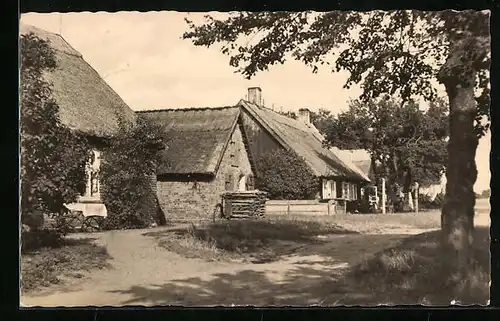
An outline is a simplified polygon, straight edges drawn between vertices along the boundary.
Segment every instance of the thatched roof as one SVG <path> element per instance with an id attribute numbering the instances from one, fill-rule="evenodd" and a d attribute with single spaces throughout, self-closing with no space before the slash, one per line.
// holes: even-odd
<path id="1" fill-rule="evenodd" d="M 164 127 L 167 148 L 162 156 L 162 161 L 157 170 L 157 175 L 174 174 L 201 174 L 214 175 L 217 171 L 238 119 L 239 107 L 221 107 L 219 108 L 205 108 L 171 109 L 144 111 L 138 111 L 139 114 L 143 115 Z"/>
<path id="2" fill-rule="evenodd" d="M 361 161 L 354 161 L 353 163 L 367 175 L 370 175 L 371 173 L 371 169 L 372 165 L 371 160 L 363 160 Z"/>
<path id="3" fill-rule="evenodd" d="M 135 114 L 121 98 L 82 57 L 82 55 L 69 44 L 59 35 L 28 25 L 20 24 L 20 35 L 32 33 L 38 37 L 49 42 L 55 53 L 58 67 L 52 72 L 46 74 L 47 78 L 53 85 L 53 95 L 60 109 L 60 118 L 63 123 L 71 128 L 93 136 L 104 137 L 112 135 L 118 128 L 117 120 L 119 115 L 127 120 L 131 121 L 135 120 Z"/>
<path id="4" fill-rule="evenodd" d="M 256 105 L 242 99 L 239 103 L 245 110 L 261 123 L 262 126 L 284 147 L 295 152 L 304 159 L 317 177 L 342 177 L 355 180 L 364 181 L 369 181 L 369 178 L 365 175 L 355 165 L 344 160 L 333 152 L 322 145 L 323 140 L 321 135 L 315 127 L 302 121 L 293 119 L 277 113 L 270 109 Z"/>

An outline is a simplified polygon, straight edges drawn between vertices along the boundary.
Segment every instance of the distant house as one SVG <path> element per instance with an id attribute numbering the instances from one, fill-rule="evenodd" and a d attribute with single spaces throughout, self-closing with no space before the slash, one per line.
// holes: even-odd
<path id="1" fill-rule="evenodd" d="M 351 162 L 341 159 L 332 151 L 322 146 L 322 138 L 317 129 L 310 123 L 308 110 L 302 110 L 297 120 L 291 119 L 261 105 L 261 88 L 254 87 L 248 90 L 248 100 L 241 100 L 235 106 L 215 108 L 203 108 L 152 110 L 137 112 L 157 122 L 165 128 L 167 150 L 163 151 L 163 160 L 157 171 L 157 190 L 159 203 L 166 215 L 208 217 L 220 201 L 222 191 L 249 190 L 254 189 L 254 176 L 260 175 L 255 167 L 255 160 L 273 149 L 284 149 L 293 151 L 303 158 L 318 179 L 318 188 L 317 199 L 326 200 L 334 199 L 348 201 L 357 201 L 360 187 L 369 182 L 369 178 Z"/>
<path id="2" fill-rule="evenodd" d="M 58 67 L 52 72 L 45 74 L 47 80 L 53 84 L 53 95 L 59 107 L 59 116 L 62 123 L 72 129 L 85 135 L 94 148 L 94 163 L 87 168 L 88 174 L 88 179 L 85 192 L 76 204 L 68 205 L 75 209 L 81 210 L 86 214 L 107 214 L 106 209 L 101 201 L 100 195 L 101 187 L 99 181 L 99 170 L 102 149 L 106 146 L 108 140 L 118 129 L 118 118 L 121 117 L 126 120 L 135 121 L 135 114 L 120 97 L 83 58 L 81 54 L 77 51 L 59 35 L 28 25 L 20 24 L 20 35 L 32 33 L 39 38 L 48 42 L 55 54 Z"/>
<path id="3" fill-rule="evenodd" d="M 446 175 L 447 174 L 443 173 L 440 178 L 439 182 L 428 186 L 423 186 L 419 187 L 419 194 L 429 196 L 431 201 L 435 199 L 436 198 L 438 194 L 445 194 L 446 190 Z"/>
<path id="4" fill-rule="evenodd" d="M 330 149 L 344 160 L 353 163 L 362 173 L 368 177 L 373 181 L 375 179 L 373 166 L 369 152 L 363 149 L 354 149 L 350 150 L 338 149 L 336 146 Z"/>
<path id="5" fill-rule="evenodd" d="M 369 152 L 363 149 L 347 150 L 341 150 L 337 148 L 333 149 L 338 152 L 339 156 L 343 157 L 351 161 L 360 169 L 374 181 L 375 179 L 373 168 L 373 166 Z M 431 200 L 434 200 L 439 193 L 445 193 L 446 185 L 446 176 L 444 172 L 438 181 L 433 184 L 429 185 L 421 185 L 419 188 L 419 194 L 429 196 Z"/>

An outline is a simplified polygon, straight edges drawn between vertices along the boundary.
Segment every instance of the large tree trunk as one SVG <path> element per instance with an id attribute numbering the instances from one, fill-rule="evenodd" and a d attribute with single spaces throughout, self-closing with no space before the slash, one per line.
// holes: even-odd
<path id="1" fill-rule="evenodd" d="M 448 148 L 449 158 L 446 175 L 447 179 L 445 203 L 442 210 L 442 218 L 443 244 L 454 263 L 449 262 L 463 272 L 467 272 L 470 255 L 470 249 L 472 242 L 472 236 L 475 200 L 475 196 L 473 188 L 477 177 L 477 171 L 475 161 L 475 157 L 478 140 L 474 128 L 474 122 L 476 111 L 476 105 L 474 97 L 474 88 L 454 87 L 456 88 L 447 88 L 450 102 L 450 138 Z"/>
<path id="2" fill-rule="evenodd" d="M 469 48 L 470 41 L 463 41 L 450 48 L 450 54 L 440 73 L 440 80 L 445 86 L 449 98 L 450 118 L 450 138 L 448 146 L 448 164 L 446 174 L 447 179 L 445 203 L 442 209 L 442 215 L 441 219 L 444 253 L 443 261 L 450 277 L 451 285 L 455 285 L 460 282 L 468 289 L 468 275 L 471 265 L 471 251 L 473 239 L 473 225 L 475 201 L 474 186 L 477 176 L 475 157 L 478 140 L 475 131 L 476 102 L 474 96 L 474 91 L 476 72 L 473 67 L 474 61 L 469 61 L 466 57 L 470 57 L 464 48 Z M 463 294 L 467 296 L 467 290 Z"/>

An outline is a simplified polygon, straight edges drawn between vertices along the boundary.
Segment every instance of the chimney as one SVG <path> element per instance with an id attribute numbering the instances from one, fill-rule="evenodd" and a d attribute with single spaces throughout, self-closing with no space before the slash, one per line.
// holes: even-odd
<path id="1" fill-rule="evenodd" d="M 309 109 L 305 108 L 300 108 L 298 114 L 298 119 L 302 120 L 305 124 L 310 124 L 310 113 Z"/>
<path id="2" fill-rule="evenodd" d="M 257 105 L 260 106 L 262 105 L 262 91 L 260 87 L 251 87 L 249 88 L 248 89 L 248 100 L 249 102 Z"/>

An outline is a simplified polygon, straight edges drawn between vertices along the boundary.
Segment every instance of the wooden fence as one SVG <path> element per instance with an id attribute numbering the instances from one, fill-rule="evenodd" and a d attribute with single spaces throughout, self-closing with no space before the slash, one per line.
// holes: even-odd
<path id="1" fill-rule="evenodd" d="M 265 215 L 309 215 L 313 216 L 322 215 L 331 215 L 345 213 L 345 208 L 338 204 L 324 202 L 320 202 L 316 200 L 268 200 L 265 205 Z"/>

